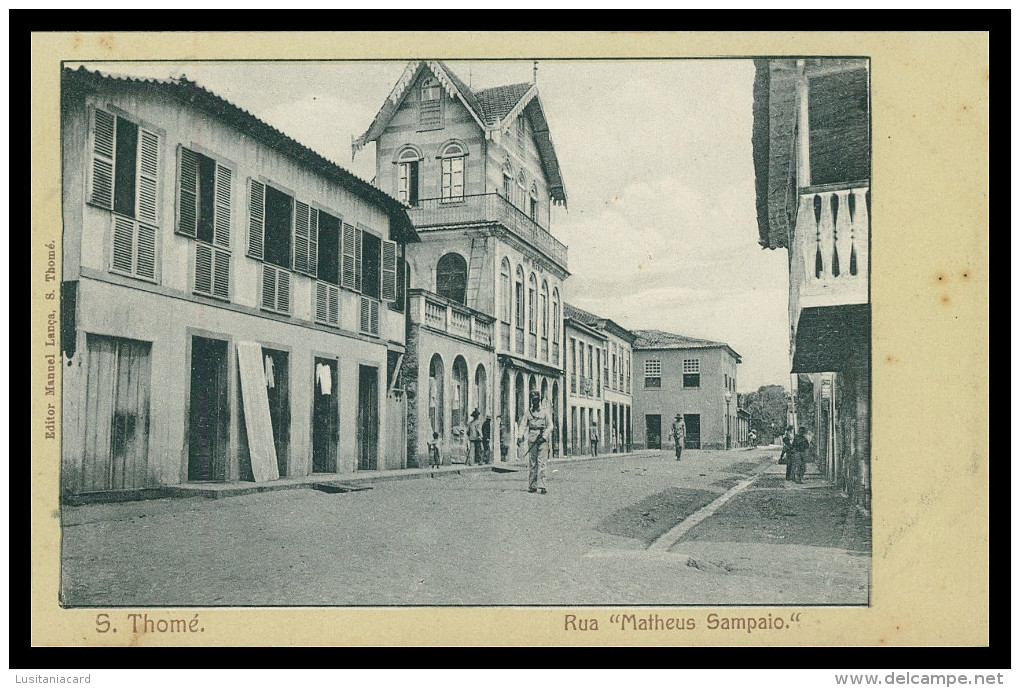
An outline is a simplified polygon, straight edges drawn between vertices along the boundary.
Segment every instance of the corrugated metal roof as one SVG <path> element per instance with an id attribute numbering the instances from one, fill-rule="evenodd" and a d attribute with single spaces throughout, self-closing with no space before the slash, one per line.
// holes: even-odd
<path id="1" fill-rule="evenodd" d="M 389 213 L 397 235 L 405 242 L 419 241 L 418 237 L 401 202 L 364 180 L 243 109 L 185 77 L 165 79 L 131 77 L 106 73 L 81 66 L 76 70 L 68 68 L 63 69 L 63 83 L 66 88 L 97 88 L 111 82 L 158 90 L 216 117 L 241 130 L 263 144 L 293 158 L 315 172 L 333 180 L 350 191 L 383 206 Z"/>
<path id="2" fill-rule="evenodd" d="M 690 337 L 658 330 L 631 330 L 637 338 L 632 347 L 637 350 L 654 349 L 680 349 L 713 348 L 719 347 L 728 349 L 739 361 L 741 356 L 727 344 L 723 342 Z"/>

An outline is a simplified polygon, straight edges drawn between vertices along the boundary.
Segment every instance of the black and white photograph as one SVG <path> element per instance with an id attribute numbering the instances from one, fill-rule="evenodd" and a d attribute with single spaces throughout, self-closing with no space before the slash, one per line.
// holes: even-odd
<path id="1" fill-rule="evenodd" d="M 61 73 L 61 144 L 63 175 L 61 550 L 61 603 L 68 606 L 868 605 L 870 561 L 870 139 L 868 58 L 803 57 L 766 59 L 67 63 Z"/>

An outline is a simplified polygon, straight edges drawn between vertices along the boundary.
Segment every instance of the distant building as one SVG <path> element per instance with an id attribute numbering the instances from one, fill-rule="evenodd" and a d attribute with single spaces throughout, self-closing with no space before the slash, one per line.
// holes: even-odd
<path id="1" fill-rule="evenodd" d="M 229 481 L 403 468 L 404 399 L 390 388 L 405 347 L 404 294 L 396 276 L 397 260 L 417 237 L 401 203 L 243 110 L 189 81 L 122 78 L 82 69 L 62 71 L 61 132 L 63 240 L 62 308 L 63 398 L 61 491 L 64 495 L 214 481 Z"/>
<path id="2" fill-rule="evenodd" d="M 633 363 L 636 377 L 633 394 L 635 446 L 658 449 L 673 445 L 669 433 L 676 415 L 682 413 L 686 428 L 686 447 L 692 449 L 723 449 L 733 446 L 733 436 L 737 426 L 737 367 L 742 358 L 726 343 L 694 338 L 655 330 L 634 330 Z"/>
<path id="3" fill-rule="evenodd" d="M 815 406 L 813 434 L 819 469 L 864 506 L 870 506 L 870 376 L 870 186 L 871 164 L 869 64 L 865 59 L 824 59 L 757 60 L 754 87 L 753 147 L 760 246 L 771 249 L 783 248 L 789 250 L 789 306 L 791 368 L 794 383 L 807 377 L 802 392 L 811 394 Z M 809 422 L 795 417 L 797 425 Z"/>
<path id="4" fill-rule="evenodd" d="M 516 426 L 525 415 L 529 393 L 539 391 L 557 422 L 562 416 L 562 285 L 567 276 L 567 248 L 550 234 L 551 205 L 567 203 L 564 186 L 537 85 L 531 82 L 474 90 L 440 61 L 417 61 L 409 63 L 366 132 L 354 142 L 354 150 L 375 143 L 377 185 L 408 205 L 408 214 L 422 241 L 407 256 L 407 278 L 410 289 L 408 357 L 402 372 L 408 403 L 408 454 L 417 465 L 426 465 L 426 444 L 436 432 L 451 461 L 462 461 L 466 448 L 465 426 L 473 409 L 493 418 L 493 455 L 510 461 L 517 459 Z M 561 446 L 556 426 L 554 446 Z"/>
<path id="5" fill-rule="evenodd" d="M 598 430 L 600 454 L 630 451 L 632 439 L 632 415 L 631 372 L 634 335 L 610 319 L 595 315 L 566 303 L 564 309 L 565 342 L 567 343 L 566 368 L 564 433 L 565 454 L 588 454 L 591 425 L 595 423 Z"/>

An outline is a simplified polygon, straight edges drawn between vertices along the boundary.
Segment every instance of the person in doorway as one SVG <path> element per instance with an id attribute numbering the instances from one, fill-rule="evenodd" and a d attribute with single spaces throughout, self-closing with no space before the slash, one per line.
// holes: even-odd
<path id="1" fill-rule="evenodd" d="M 791 425 L 787 427 L 782 440 L 783 446 L 780 457 L 779 463 L 785 463 L 786 467 L 786 471 L 785 480 L 792 480 L 792 464 L 791 460 L 792 444 L 795 437 L 794 429 Z"/>
<path id="2" fill-rule="evenodd" d="M 596 421 L 592 421 L 589 433 L 589 441 L 593 458 L 598 456 L 598 448 L 599 440 L 598 425 Z"/>
<path id="3" fill-rule="evenodd" d="M 476 409 L 471 412 L 471 420 L 468 425 L 467 435 L 471 448 L 468 453 L 466 461 L 466 465 L 472 465 L 472 455 L 474 464 L 480 464 L 484 463 L 484 458 L 482 455 L 482 446 L 483 442 L 482 433 L 482 421 L 479 420 L 480 412 Z"/>
<path id="4" fill-rule="evenodd" d="M 518 447 L 526 441 L 526 449 L 529 465 L 529 483 L 528 492 L 546 494 L 546 460 L 549 447 L 548 435 L 551 435 L 553 422 L 548 409 L 543 406 L 540 392 L 535 391 L 530 394 L 529 409 L 519 425 L 517 440 Z"/>
<path id="5" fill-rule="evenodd" d="M 437 468 L 441 465 L 441 459 L 439 445 L 439 437 L 438 432 L 434 432 L 432 436 L 432 441 L 428 442 L 427 446 L 430 462 L 430 466 Z"/>
<path id="6" fill-rule="evenodd" d="M 482 425 L 482 441 L 483 459 L 485 463 L 491 463 L 491 441 L 492 419 L 488 415 Z"/>
<path id="7" fill-rule="evenodd" d="M 676 461 L 680 460 L 685 441 L 686 431 L 685 425 L 682 414 L 677 413 L 671 428 L 671 435 L 674 442 Z"/>
<path id="8" fill-rule="evenodd" d="M 793 440 L 790 453 L 789 465 L 795 483 L 802 484 L 805 472 L 807 455 L 810 448 L 810 444 L 805 427 L 801 427 Z"/>

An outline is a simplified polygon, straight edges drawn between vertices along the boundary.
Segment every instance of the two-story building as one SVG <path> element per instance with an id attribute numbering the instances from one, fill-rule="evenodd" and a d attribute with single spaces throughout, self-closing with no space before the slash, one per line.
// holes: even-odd
<path id="1" fill-rule="evenodd" d="M 61 99 L 63 243 L 62 306 L 62 494 L 144 488 L 200 481 L 271 480 L 278 477 L 404 467 L 404 397 L 391 390 L 405 346 L 404 293 L 396 268 L 407 244 L 418 240 L 401 203 L 243 110 L 186 79 L 159 80 L 116 77 L 82 68 L 63 71 Z"/>
<path id="2" fill-rule="evenodd" d="M 595 422 L 600 443 L 599 452 L 610 453 L 630 451 L 632 440 L 632 405 L 631 378 L 633 334 L 610 319 L 598 316 L 569 304 L 564 304 L 565 340 L 567 344 L 566 374 L 567 382 L 564 386 L 567 396 L 565 404 L 564 435 L 566 454 L 583 454 L 589 451 L 590 428 Z"/>
<path id="3" fill-rule="evenodd" d="M 867 59 L 758 59 L 754 87 L 754 122 L 752 139 L 755 170 L 759 242 L 763 248 L 789 250 L 790 369 L 795 383 L 801 375 L 808 377 L 815 404 L 814 442 L 819 469 L 866 507 L 870 506 L 870 335 L 870 186 L 871 164 L 869 65 Z"/>
<path id="4" fill-rule="evenodd" d="M 686 447 L 692 449 L 726 449 L 734 447 L 734 434 L 737 428 L 737 367 L 742 358 L 726 343 L 689 337 L 656 330 L 634 330 L 633 363 L 638 376 L 633 393 L 634 413 L 637 419 L 634 425 L 635 446 L 658 449 L 671 446 L 670 429 L 677 414 L 682 414 L 686 427 Z"/>
<path id="5" fill-rule="evenodd" d="M 411 288 L 409 359 L 402 372 L 409 406 L 408 454 L 424 465 L 428 443 L 435 432 L 454 461 L 465 453 L 464 426 L 474 408 L 493 419 L 493 453 L 497 460 L 516 460 L 515 428 L 526 412 L 529 392 L 539 390 L 556 419 L 561 416 L 562 354 L 562 283 L 567 277 L 567 248 L 550 234 L 551 206 L 567 203 L 563 181 L 536 83 L 530 82 L 473 90 L 441 61 L 410 62 L 365 133 L 354 142 L 355 152 L 372 142 L 376 147 L 376 184 L 408 205 L 408 215 L 422 241 L 407 253 L 408 283 Z"/>

